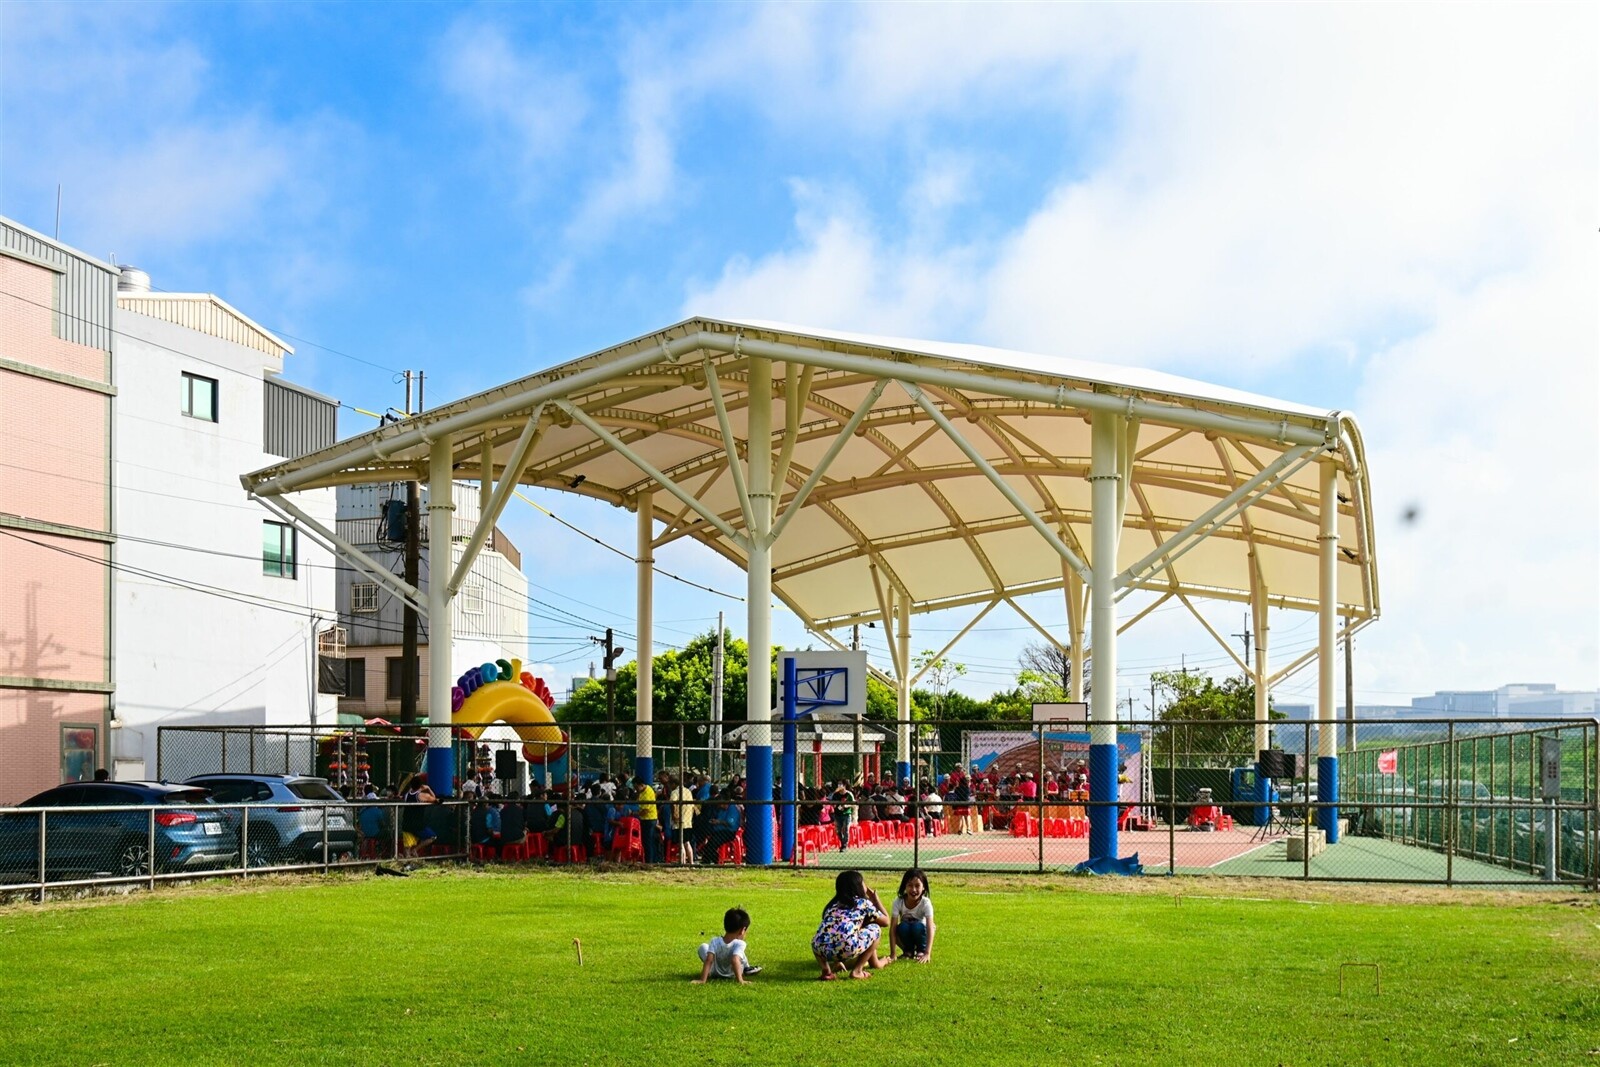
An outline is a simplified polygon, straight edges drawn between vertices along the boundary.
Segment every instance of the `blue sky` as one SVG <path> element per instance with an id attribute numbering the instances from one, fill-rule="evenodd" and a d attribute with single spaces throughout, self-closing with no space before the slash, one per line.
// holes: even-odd
<path id="1" fill-rule="evenodd" d="M 10 5 L 0 8 L 0 212 L 49 233 L 61 183 L 63 241 L 146 268 L 161 289 L 213 291 L 297 343 L 288 374 L 357 408 L 400 403 L 394 370 L 424 368 L 432 401 L 452 399 L 703 311 L 1053 352 L 1158 368 L 1358 413 L 1372 454 L 1386 618 L 1361 640 L 1357 697 L 1380 702 L 1434 689 L 1544 680 L 1578 688 L 1600 684 L 1596 341 L 1596 16 L 1593 7 L 518 5 Z M 596 622 L 631 627 L 631 568 L 526 509 L 507 521 L 544 596 Z M 1128 640 L 1119 686 L 1139 690 L 1150 667 L 1224 661 L 1194 622 L 1164 613 Z M 1005 618 L 958 652 L 973 668 L 962 687 L 982 695 L 1007 681 L 1022 623 Z M 678 642 L 734 603 L 662 584 L 662 640 Z M 629 544 L 631 517 L 564 496 L 546 504 L 617 545 Z M 736 592 L 741 576 L 704 554 L 679 550 L 667 567 Z M 1278 630 L 1279 648 L 1310 639 L 1302 618 Z M 1278 695 L 1302 699 L 1312 680 L 1304 674 Z M 779 619 L 778 640 L 803 644 L 798 627 Z M 926 643 L 961 622 L 929 619 Z M 1414 503 L 1422 522 L 1396 521 Z"/>

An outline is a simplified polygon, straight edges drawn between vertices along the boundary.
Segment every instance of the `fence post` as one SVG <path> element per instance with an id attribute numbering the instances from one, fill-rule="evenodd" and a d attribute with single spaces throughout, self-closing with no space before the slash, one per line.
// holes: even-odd
<path id="1" fill-rule="evenodd" d="M 38 897 L 38 903 L 43 904 L 46 896 L 45 889 L 47 878 L 47 834 L 46 830 L 48 811 L 42 808 L 37 811 L 39 816 L 38 835 L 38 878 L 39 882 Z"/>
<path id="2" fill-rule="evenodd" d="M 1447 820 L 1444 841 L 1446 860 L 1446 885 L 1453 885 L 1453 862 L 1459 825 L 1459 761 L 1455 736 L 1455 724 L 1453 720 L 1447 722 L 1446 760 L 1447 776 L 1444 780 L 1444 787 L 1448 795 Z"/>
<path id="3" fill-rule="evenodd" d="M 1044 784 L 1045 744 L 1045 732 L 1043 726 L 1035 722 L 1035 728 L 1038 739 L 1038 752 L 1036 786 L 1037 844 L 1038 862 L 1038 873 L 1044 873 L 1044 842 L 1045 838 L 1044 815 L 1044 802 L 1046 794 Z"/>
<path id="4" fill-rule="evenodd" d="M 250 728 L 248 732 L 249 764 L 249 773 L 255 774 L 256 770 L 256 732 L 254 728 Z"/>
<path id="5" fill-rule="evenodd" d="M 1175 842 L 1177 781 L 1176 776 L 1177 751 L 1176 740 L 1177 732 L 1174 726 L 1169 725 L 1169 803 L 1168 807 L 1169 849 L 1169 876 L 1175 876 Z"/>
<path id="6" fill-rule="evenodd" d="M 240 842 L 242 878 L 247 879 L 249 871 L 249 820 L 250 810 L 248 805 L 241 805 L 241 827 Z"/>
<path id="7" fill-rule="evenodd" d="M 687 787 L 686 760 L 686 734 L 687 722 L 679 720 L 678 769 L 678 784 L 674 792 L 679 797 Z M 674 827 L 678 837 L 680 866 L 688 864 L 684 820 L 686 806 L 679 801 L 672 810 Z"/>
<path id="8" fill-rule="evenodd" d="M 1311 722 L 1309 716 L 1304 726 L 1303 747 L 1304 770 L 1302 775 L 1303 789 L 1303 802 L 1301 810 L 1303 845 L 1303 879 L 1309 880 L 1309 862 L 1310 856 L 1309 837 L 1312 820 L 1309 782 Z"/>
<path id="9" fill-rule="evenodd" d="M 328 825 L 331 809 L 327 804 L 323 803 L 321 811 L 321 847 L 324 876 L 328 873 L 330 868 L 329 841 Z"/>
<path id="10" fill-rule="evenodd" d="M 148 835 L 147 841 L 148 888 L 153 891 L 156 883 L 155 836 L 155 809 L 153 805 L 147 812 L 148 817 L 147 830 Z"/>

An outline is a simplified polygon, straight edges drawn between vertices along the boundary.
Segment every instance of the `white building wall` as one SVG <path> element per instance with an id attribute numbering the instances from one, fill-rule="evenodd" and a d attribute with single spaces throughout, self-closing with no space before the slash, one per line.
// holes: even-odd
<path id="1" fill-rule="evenodd" d="M 336 720 L 336 697 L 316 694 L 317 632 L 336 624 L 334 559 L 306 538 L 299 537 L 296 578 L 267 576 L 262 567 L 263 522 L 273 517 L 245 495 L 238 477 L 280 459 L 263 452 L 263 374 L 282 361 L 256 350 L 119 308 L 115 448 L 116 562 L 113 590 L 117 729 L 113 729 L 113 755 L 119 779 L 156 774 L 156 726 L 209 724 L 330 724 Z M 214 423 L 183 416 L 180 406 L 181 374 L 186 371 L 217 380 L 219 419 Z M 297 494 L 295 502 L 313 516 L 331 525 L 336 507 L 332 489 Z"/>

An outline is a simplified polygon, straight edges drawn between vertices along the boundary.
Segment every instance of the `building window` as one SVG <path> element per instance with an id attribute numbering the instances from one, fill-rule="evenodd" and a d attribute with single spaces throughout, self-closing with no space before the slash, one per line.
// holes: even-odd
<path id="1" fill-rule="evenodd" d="M 98 764 L 98 728 L 92 725 L 64 725 L 61 729 L 61 763 L 62 781 L 91 781 Z"/>
<path id="2" fill-rule="evenodd" d="M 402 699 L 401 689 L 404 658 L 398 656 L 386 657 L 386 685 L 385 700 L 396 701 Z M 421 697 L 420 680 L 420 658 L 414 663 L 413 678 L 417 683 L 415 691 L 420 702 Z"/>
<path id="3" fill-rule="evenodd" d="M 366 697 L 366 659 L 361 657 L 354 657 L 345 660 L 346 682 L 344 695 L 348 698 L 363 701 Z"/>
<path id="4" fill-rule="evenodd" d="M 296 531 L 292 526 L 274 521 L 263 521 L 263 571 L 264 575 L 291 578 L 296 578 L 296 552 L 297 548 Z"/>
<path id="5" fill-rule="evenodd" d="M 378 599 L 378 587 L 376 583 L 354 583 L 351 588 L 351 610 L 355 613 L 374 613 L 379 610 Z"/>
<path id="6" fill-rule="evenodd" d="M 460 595 L 462 611 L 467 614 L 478 615 L 485 615 L 485 591 L 483 585 L 476 583 L 468 583 L 462 587 Z"/>
<path id="7" fill-rule="evenodd" d="M 184 372 L 182 376 L 182 415 L 211 422 L 218 422 L 217 400 L 218 396 L 218 380 Z"/>

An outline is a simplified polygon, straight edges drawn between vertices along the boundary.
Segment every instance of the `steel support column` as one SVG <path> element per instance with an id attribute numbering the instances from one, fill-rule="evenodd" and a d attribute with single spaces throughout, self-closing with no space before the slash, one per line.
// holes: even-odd
<path id="1" fill-rule="evenodd" d="M 771 727 L 772 703 L 771 668 L 771 551 L 770 536 L 773 514 L 771 417 L 772 413 L 771 364 L 767 359 L 751 359 L 748 372 L 747 431 L 748 488 L 753 526 L 750 530 L 747 575 L 748 649 L 746 727 L 746 814 L 745 835 L 748 863 L 767 866 L 773 862 L 772 792 L 773 774 Z"/>
<path id="2" fill-rule="evenodd" d="M 1118 788 L 1115 688 L 1117 665 L 1117 615 L 1114 597 L 1119 535 L 1118 513 L 1119 454 L 1123 438 L 1119 415 L 1097 411 L 1092 420 L 1091 447 L 1091 583 L 1090 620 L 1096 684 L 1092 687 L 1090 735 L 1090 788 L 1091 794 L 1089 860 L 1118 858 L 1117 800 Z"/>
<path id="3" fill-rule="evenodd" d="M 648 784 L 654 782 L 653 751 L 653 530 L 653 491 L 644 491 L 637 496 L 636 614 L 637 658 L 636 711 L 636 775 Z"/>
<path id="4" fill-rule="evenodd" d="M 430 442 L 427 515 L 430 559 L 427 597 L 429 678 L 427 710 L 429 722 L 426 768 L 429 785 L 437 796 L 446 797 L 454 794 L 455 767 L 451 727 L 453 678 L 452 667 L 453 621 L 448 577 L 452 570 L 453 538 L 453 480 L 451 440 L 447 436 Z"/>
<path id="5" fill-rule="evenodd" d="M 897 598 L 897 622 L 895 635 L 899 649 L 899 660 L 902 666 L 897 686 L 897 746 L 896 777 L 897 783 L 910 778 L 913 756 L 911 744 L 911 696 L 912 680 L 910 668 L 910 598 L 903 595 Z"/>
<path id="6" fill-rule="evenodd" d="M 1335 705 L 1337 575 L 1338 503 L 1336 491 L 1337 466 L 1330 458 L 1320 463 L 1319 515 L 1320 519 L 1318 583 L 1318 799 L 1328 807 L 1318 807 L 1317 825 L 1325 831 L 1329 845 L 1338 842 L 1338 766 Z"/>

